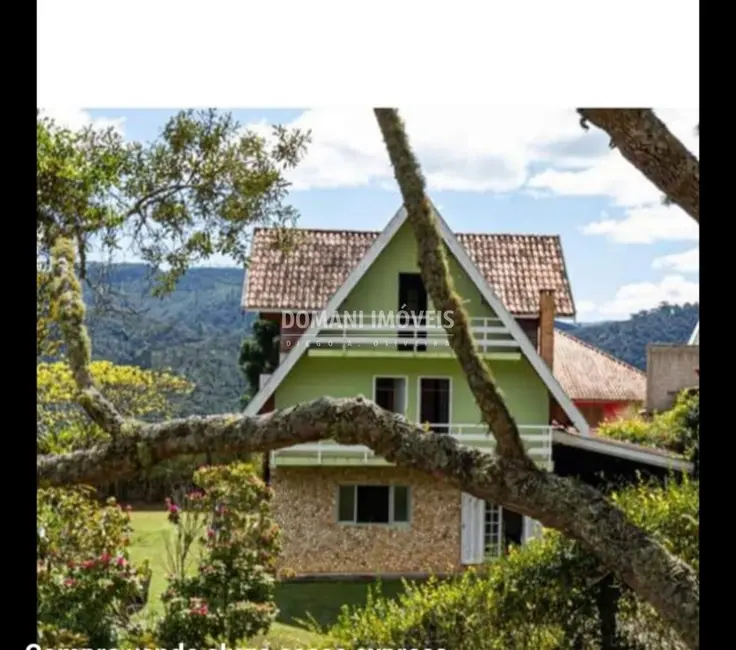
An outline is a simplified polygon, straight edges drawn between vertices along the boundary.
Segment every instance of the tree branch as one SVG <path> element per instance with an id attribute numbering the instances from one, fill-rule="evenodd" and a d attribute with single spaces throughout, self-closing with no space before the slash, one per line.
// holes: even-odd
<path id="1" fill-rule="evenodd" d="M 498 444 L 498 453 L 506 457 L 527 460 L 531 472 L 534 464 L 525 452 L 517 426 L 504 401 L 494 384 L 490 370 L 480 355 L 468 324 L 468 316 L 461 299 L 456 292 L 448 264 L 444 243 L 434 215 L 425 193 L 425 182 L 418 163 L 410 147 L 402 121 L 396 109 L 376 108 L 374 112 L 384 139 L 407 212 L 407 219 L 414 232 L 418 247 L 418 262 L 423 280 L 436 309 L 452 315 L 452 325 L 442 319 L 451 346 L 466 375 L 468 383 L 485 421 Z"/>
<path id="2" fill-rule="evenodd" d="M 114 438 L 122 431 L 125 420 L 112 403 L 107 400 L 95 386 L 89 367 L 91 359 L 91 343 L 84 323 L 85 309 L 82 290 L 74 270 L 74 246 L 70 240 L 61 238 L 56 243 L 53 251 L 51 271 L 52 275 L 51 300 L 55 303 L 58 323 L 66 343 L 68 360 L 79 392 L 79 401 L 93 421 Z"/>
<path id="3" fill-rule="evenodd" d="M 699 161 L 650 109 L 596 109 L 580 108 L 581 123 L 586 129 L 588 121 L 606 132 L 611 139 L 611 144 L 617 148 L 626 159 L 675 204 L 699 223 Z"/>

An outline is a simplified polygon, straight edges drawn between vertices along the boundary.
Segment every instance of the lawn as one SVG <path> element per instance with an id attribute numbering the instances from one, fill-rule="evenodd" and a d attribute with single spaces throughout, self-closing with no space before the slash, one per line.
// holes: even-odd
<path id="1" fill-rule="evenodd" d="M 273 647 L 327 647 L 325 640 L 305 629 L 299 622 L 311 614 L 321 625 L 328 625 L 334 622 L 343 604 L 355 605 L 364 603 L 369 582 L 295 582 L 278 584 L 276 592 L 276 598 L 280 613 L 266 640 Z M 166 587 L 167 557 L 165 540 L 172 530 L 166 519 L 165 511 L 136 511 L 132 513 L 134 533 L 130 548 L 131 561 L 135 564 L 149 558 L 153 572 L 148 604 L 143 614 L 160 611 L 160 596 Z M 403 587 L 399 581 L 383 581 L 382 590 L 386 595 L 397 595 Z M 252 640 L 259 643 L 264 639 Z"/>

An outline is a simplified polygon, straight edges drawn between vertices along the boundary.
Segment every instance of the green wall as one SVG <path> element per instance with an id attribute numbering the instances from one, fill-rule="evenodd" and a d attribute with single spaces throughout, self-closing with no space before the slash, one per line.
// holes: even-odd
<path id="1" fill-rule="evenodd" d="M 362 311 L 365 318 L 370 316 L 372 311 L 396 312 L 399 308 L 398 299 L 399 273 L 419 273 L 417 262 L 417 244 L 409 225 L 405 223 L 394 236 L 378 258 L 368 270 L 344 302 L 339 311 L 344 312 Z M 465 307 L 471 317 L 495 317 L 493 310 L 483 301 L 479 291 L 448 250 L 448 258 L 450 269 L 458 294 L 467 301 Z M 433 310 L 430 300 L 429 310 Z"/>
<path id="2" fill-rule="evenodd" d="M 475 424 L 480 422 L 480 416 L 462 370 L 456 359 L 425 359 L 414 357 L 403 359 L 375 359 L 340 357 L 310 357 L 306 352 L 275 392 L 276 409 L 324 396 L 339 397 L 352 397 L 360 395 L 373 399 L 373 377 L 397 375 L 408 378 L 407 418 L 417 421 L 417 404 L 418 376 L 449 376 L 452 381 L 451 417 L 454 423 Z M 547 425 L 549 421 L 549 402 L 546 388 L 526 359 L 515 361 L 491 361 L 492 372 L 518 425 Z"/>

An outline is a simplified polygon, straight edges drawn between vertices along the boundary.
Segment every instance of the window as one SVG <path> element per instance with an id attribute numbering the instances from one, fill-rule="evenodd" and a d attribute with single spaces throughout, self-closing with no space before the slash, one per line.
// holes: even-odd
<path id="1" fill-rule="evenodd" d="M 371 485 L 343 485 L 338 488 L 338 522 L 345 523 L 368 524 L 373 523 L 384 524 L 409 523 L 409 488 L 405 486 Z"/>
<path id="2" fill-rule="evenodd" d="M 421 424 L 430 423 L 430 429 L 438 433 L 449 433 L 448 425 L 450 421 L 450 380 L 443 378 L 429 378 L 421 377 L 419 388 L 419 418 Z"/>
<path id="3" fill-rule="evenodd" d="M 389 411 L 397 413 L 404 414 L 406 407 L 406 378 L 380 377 L 376 377 L 374 381 L 374 401 L 382 408 Z"/>

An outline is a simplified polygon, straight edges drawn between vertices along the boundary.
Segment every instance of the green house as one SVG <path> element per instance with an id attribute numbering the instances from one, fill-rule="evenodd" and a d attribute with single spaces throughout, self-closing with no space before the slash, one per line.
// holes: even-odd
<path id="1" fill-rule="evenodd" d="M 260 389 L 246 408 L 253 415 L 325 396 L 344 397 L 363 395 L 441 435 L 454 435 L 461 443 L 494 453 L 494 440 L 484 425 L 462 370 L 451 350 L 443 326 L 452 316 L 435 310 L 419 276 L 416 243 L 402 207 L 382 232 L 299 230 L 289 248 L 278 247 L 279 231 L 259 228 L 254 232 L 250 265 L 243 293 L 243 308 L 279 323 L 281 363 L 273 374 L 262 377 Z M 272 451 L 269 460 L 269 479 L 275 491 L 275 515 L 285 535 L 280 569 L 300 575 L 411 575 L 452 572 L 503 553 L 510 543 L 522 543 L 540 533 L 537 522 L 465 494 L 425 474 L 396 467 L 366 448 L 323 441 Z M 554 374 L 554 318 L 574 318 L 575 308 L 559 236 L 453 233 L 437 213 L 456 290 L 465 303 L 473 334 L 515 419 L 531 457 L 548 471 L 559 471 L 554 449 L 566 447 L 562 460 L 565 470 L 603 458 L 659 468 L 688 469 L 684 462 L 649 449 L 612 443 L 595 436 L 586 418 Z"/>

